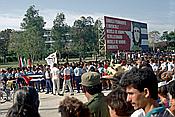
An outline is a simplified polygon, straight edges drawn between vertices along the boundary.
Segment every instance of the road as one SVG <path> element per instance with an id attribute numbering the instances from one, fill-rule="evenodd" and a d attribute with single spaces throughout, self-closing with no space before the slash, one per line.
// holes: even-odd
<path id="1" fill-rule="evenodd" d="M 59 111 L 58 113 L 58 108 L 60 101 L 62 101 L 65 97 L 66 96 L 70 96 L 69 93 L 65 93 L 65 95 L 63 96 L 53 95 L 51 94 L 39 93 L 40 101 L 39 114 L 40 112 L 41 117 L 49 117 L 51 115 L 53 117 L 61 117 Z M 12 105 L 13 104 L 11 100 L 10 102 L 6 102 L 2 104 L 0 104 L 0 117 L 5 117 L 6 114 L 8 110 Z M 87 103 L 87 100 L 83 93 L 74 93 L 76 94 L 72 96 L 75 97 L 79 99 L 80 100 L 85 103 L 86 101 Z M 103 91 L 103 92 L 106 96 L 110 91 Z"/>

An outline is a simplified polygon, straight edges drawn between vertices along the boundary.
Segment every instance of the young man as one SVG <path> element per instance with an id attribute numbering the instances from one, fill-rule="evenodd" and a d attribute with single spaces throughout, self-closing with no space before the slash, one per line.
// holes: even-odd
<path id="1" fill-rule="evenodd" d="M 58 78 L 60 78 L 59 74 L 60 76 L 59 72 L 60 72 L 58 68 L 57 69 L 57 64 L 55 63 L 54 62 L 53 67 L 51 70 L 51 74 L 53 86 L 53 95 L 56 95 L 57 92 L 59 96 L 60 88 L 60 79 Z"/>
<path id="2" fill-rule="evenodd" d="M 171 113 L 171 114 L 175 116 L 175 81 L 174 78 L 171 82 L 170 80 L 168 84 L 168 89 L 170 101 L 170 105 L 171 105 L 169 109 Z"/>
<path id="3" fill-rule="evenodd" d="M 124 74 L 120 82 L 122 86 L 123 86 L 126 88 L 127 96 L 127 101 L 131 103 L 135 110 L 141 109 L 145 110 L 143 111 L 145 112 L 140 114 L 146 117 L 173 117 L 166 109 L 166 108 L 162 106 L 160 108 L 156 100 L 158 99 L 158 86 L 157 79 L 152 69 L 148 67 L 143 67 L 139 69 L 139 68 L 134 67 L 129 71 Z"/>
<path id="4" fill-rule="evenodd" d="M 124 89 L 118 86 L 118 87 L 111 92 L 107 95 L 107 102 L 110 114 L 110 117 L 130 117 L 130 116 L 132 113 L 134 109 L 133 108 L 131 104 L 126 101 L 127 95 L 127 94 Z"/>
<path id="5" fill-rule="evenodd" d="M 92 117 L 110 117 L 108 108 L 107 103 L 105 100 L 105 96 L 104 95 L 101 91 L 102 91 L 102 85 L 100 81 L 100 75 L 96 72 L 89 71 L 89 72 L 83 74 L 81 78 L 82 89 L 87 99 L 88 100 L 87 105 L 90 110 Z"/>

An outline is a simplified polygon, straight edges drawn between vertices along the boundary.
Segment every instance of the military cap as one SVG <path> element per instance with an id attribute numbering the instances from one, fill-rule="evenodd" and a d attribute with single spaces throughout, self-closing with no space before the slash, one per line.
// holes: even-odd
<path id="1" fill-rule="evenodd" d="M 81 83 L 79 84 L 82 84 L 84 86 L 94 86 L 100 84 L 100 75 L 96 72 L 88 72 L 84 73 L 81 77 Z"/>

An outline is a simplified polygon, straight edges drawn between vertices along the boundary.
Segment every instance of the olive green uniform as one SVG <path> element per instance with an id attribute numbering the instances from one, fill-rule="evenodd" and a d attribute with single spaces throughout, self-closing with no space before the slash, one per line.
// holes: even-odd
<path id="1" fill-rule="evenodd" d="M 105 100 L 105 97 L 103 93 L 99 93 L 94 95 L 93 96 L 87 103 L 87 105 L 90 110 L 92 117 L 110 117 L 110 116 L 107 104 Z"/>

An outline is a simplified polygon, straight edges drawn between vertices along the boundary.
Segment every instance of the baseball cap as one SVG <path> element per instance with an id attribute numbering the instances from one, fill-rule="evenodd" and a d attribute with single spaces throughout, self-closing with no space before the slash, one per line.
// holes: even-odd
<path id="1" fill-rule="evenodd" d="M 100 75 L 96 72 L 88 72 L 84 73 L 81 77 L 81 83 L 79 84 L 82 84 L 84 86 L 94 86 L 100 84 Z"/>

